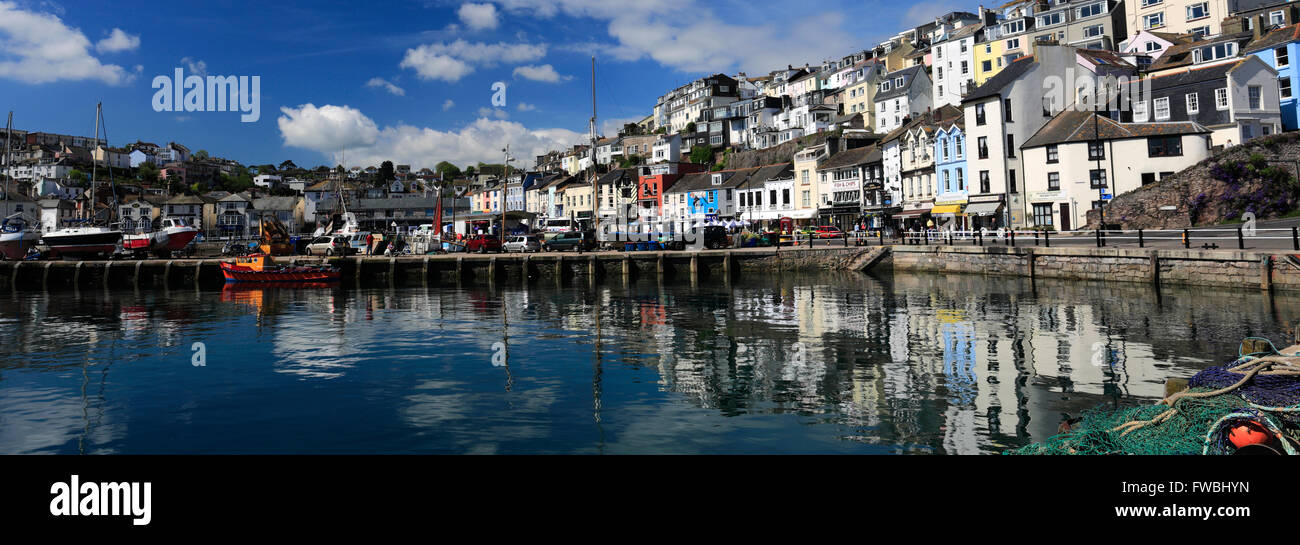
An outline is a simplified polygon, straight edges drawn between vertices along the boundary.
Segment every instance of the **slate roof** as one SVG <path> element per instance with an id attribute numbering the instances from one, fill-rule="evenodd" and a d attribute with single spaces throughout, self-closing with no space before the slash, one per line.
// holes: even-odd
<path id="1" fill-rule="evenodd" d="M 881 81 L 887 80 L 891 82 L 891 87 L 889 91 L 882 92 L 878 92 L 874 99 L 875 103 L 906 94 L 913 84 L 916 77 L 924 72 L 924 66 L 912 66 L 889 73 Z M 892 81 L 900 76 L 905 77 L 905 84 L 901 87 L 892 86 Z"/>
<path id="2" fill-rule="evenodd" d="M 1231 42 L 1238 42 L 1239 49 L 1244 49 L 1248 42 L 1255 36 L 1249 31 L 1229 35 L 1223 35 L 1208 39 L 1179 43 L 1168 48 L 1147 70 L 1151 72 L 1169 69 L 1193 64 L 1192 50 L 1209 45 Z"/>
<path id="3" fill-rule="evenodd" d="M 1215 81 L 1224 79 L 1229 71 L 1246 62 L 1246 58 L 1237 61 L 1178 71 L 1146 78 L 1143 80 L 1150 80 L 1151 89 L 1155 91 L 1178 86 L 1208 81 Z"/>
<path id="4" fill-rule="evenodd" d="M 839 152 L 826 159 L 818 166 L 818 170 L 834 169 L 882 161 L 882 153 L 879 146 L 871 146 L 861 147 Z"/>
<path id="5" fill-rule="evenodd" d="M 757 168 L 754 172 L 750 173 L 746 180 L 739 184 L 737 188 L 760 187 L 769 180 L 780 177 L 784 174 L 793 179 L 793 168 L 792 163 L 783 163 L 781 164 L 769 165 Z"/>
<path id="6" fill-rule="evenodd" d="M 1037 64 L 1033 56 L 1025 56 L 1017 59 L 1008 64 L 1005 68 L 989 79 L 984 84 L 977 87 L 973 90 L 963 99 L 962 103 L 968 103 L 995 96 L 999 96 L 1001 91 Z"/>
<path id="7" fill-rule="evenodd" d="M 1030 148 L 1062 143 L 1093 141 L 1098 136 L 1103 140 L 1119 140 L 1152 136 L 1209 133 L 1208 129 L 1196 122 L 1169 122 L 1123 123 L 1101 116 L 1093 112 L 1074 110 L 1067 110 L 1060 113 L 1047 123 L 1024 144 L 1021 148 Z"/>
<path id="8" fill-rule="evenodd" d="M 1243 54 L 1248 54 L 1267 49 L 1278 47 L 1291 42 L 1300 41 L 1300 24 L 1290 25 L 1273 31 L 1248 44 L 1243 50 Z"/>

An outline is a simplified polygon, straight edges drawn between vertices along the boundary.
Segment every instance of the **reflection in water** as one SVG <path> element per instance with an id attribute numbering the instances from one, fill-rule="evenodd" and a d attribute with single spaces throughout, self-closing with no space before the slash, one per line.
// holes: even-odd
<path id="1" fill-rule="evenodd" d="M 1062 415 L 1101 404 L 1131 404 L 1158 399 L 1169 376 L 1188 376 L 1231 355 L 1243 336 L 1287 337 L 1283 327 L 1299 315 L 1296 296 L 1165 288 L 1158 296 L 1146 286 L 973 277 L 828 275 L 794 276 L 695 287 L 651 284 L 561 288 L 517 287 L 431 288 L 355 291 L 336 289 L 228 289 L 221 291 L 17 293 L 0 298 L 0 453 L 309 452 L 605 453 L 696 452 L 988 453 L 1053 435 Z M 207 366 L 189 364 L 194 341 L 207 345 Z"/>

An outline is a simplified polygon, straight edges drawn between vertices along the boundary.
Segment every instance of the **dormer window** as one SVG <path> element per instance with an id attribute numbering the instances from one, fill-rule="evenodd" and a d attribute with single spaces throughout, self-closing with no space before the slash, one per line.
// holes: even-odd
<path id="1" fill-rule="evenodd" d="M 1227 42 L 1203 47 L 1193 50 L 1193 63 L 1203 63 L 1228 58 L 1235 57 L 1237 52 L 1237 44 L 1234 42 Z"/>
<path id="2" fill-rule="evenodd" d="M 722 175 L 720 174 L 713 174 L 712 177 L 712 185 L 718 186 L 717 185 L 722 185 Z"/>

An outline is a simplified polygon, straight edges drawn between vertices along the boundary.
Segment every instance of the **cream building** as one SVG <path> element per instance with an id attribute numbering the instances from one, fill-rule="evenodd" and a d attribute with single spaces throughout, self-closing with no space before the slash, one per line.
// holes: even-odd
<path id="1" fill-rule="evenodd" d="M 1198 34 L 1204 36 L 1214 36 L 1222 33 L 1222 21 L 1229 16 L 1228 0 L 1129 0 L 1124 2 L 1127 26 L 1130 35 L 1138 30 L 1155 31 L 1178 34 Z"/>

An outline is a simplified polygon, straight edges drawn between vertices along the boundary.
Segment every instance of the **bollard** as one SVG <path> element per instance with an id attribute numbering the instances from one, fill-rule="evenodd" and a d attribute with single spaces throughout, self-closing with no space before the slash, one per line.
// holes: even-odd
<path id="1" fill-rule="evenodd" d="M 1095 235 L 1096 245 L 1098 248 L 1102 247 L 1102 243 L 1101 238 L 1100 229 L 1098 229 L 1094 231 Z"/>
<path id="2" fill-rule="evenodd" d="M 1138 240 L 1139 246 L 1140 248 L 1144 248 L 1144 236 L 1143 229 L 1139 228 L 1138 231 Z"/>
<path id="3" fill-rule="evenodd" d="M 1050 230 L 1043 231 L 1045 246 L 1050 248 Z"/>
<path id="4" fill-rule="evenodd" d="M 1016 247 L 1015 232 L 1013 228 L 1009 233 L 1010 233 L 1010 244 L 1012 248 Z"/>
<path id="5" fill-rule="evenodd" d="M 883 226 L 878 232 L 879 242 L 881 246 L 884 246 L 884 241 Z"/>
<path id="6" fill-rule="evenodd" d="M 1292 227 L 1293 247 L 1295 251 L 1300 251 L 1300 228 L 1296 227 Z"/>
<path id="7" fill-rule="evenodd" d="M 1190 249 L 1190 241 L 1189 230 L 1184 229 L 1182 234 L 1184 249 Z"/>
<path id="8" fill-rule="evenodd" d="M 1244 240 L 1243 231 L 1241 227 L 1237 227 L 1237 236 L 1239 245 L 1239 249 L 1245 249 L 1244 244 Z"/>

